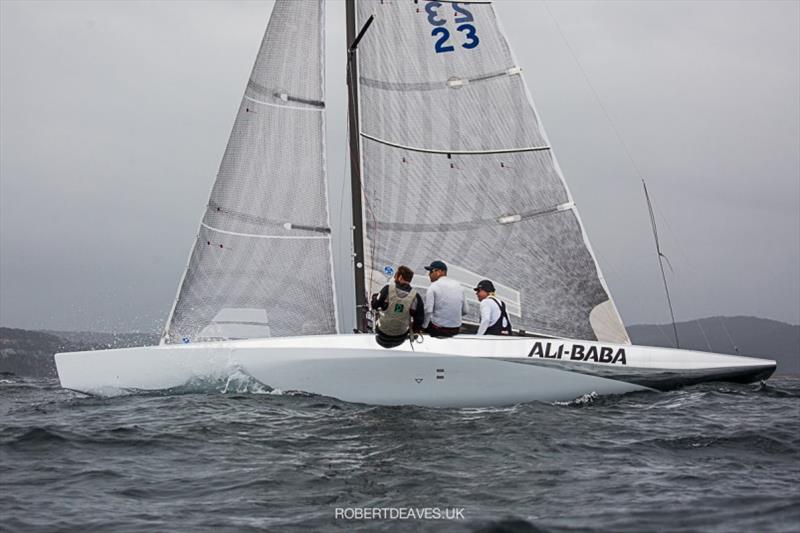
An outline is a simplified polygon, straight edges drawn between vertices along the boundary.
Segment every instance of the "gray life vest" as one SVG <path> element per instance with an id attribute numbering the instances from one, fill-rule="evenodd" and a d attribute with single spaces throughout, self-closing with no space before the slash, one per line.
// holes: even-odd
<path id="1" fill-rule="evenodd" d="M 412 289 L 406 296 L 400 297 L 394 283 L 388 285 L 387 303 L 387 307 L 378 320 L 377 325 L 381 332 L 389 336 L 395 336 L 404 334 L 409 330 L 411 321 L 411 306 L 415 299 L 417 294 L 416 289 Z"/>

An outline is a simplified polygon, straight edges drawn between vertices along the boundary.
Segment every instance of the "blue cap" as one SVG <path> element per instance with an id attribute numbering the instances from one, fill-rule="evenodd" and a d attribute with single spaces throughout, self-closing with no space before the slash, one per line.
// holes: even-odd
<path id="1" fill-rule="evenodd" d="M 424 267 L 425 270 L 429 271 L 436 270 L 440 270 L 447 271 L 447 266 L 443 261 L 439 260 L 435 260 L 430 263 L 430 265 Z"/>

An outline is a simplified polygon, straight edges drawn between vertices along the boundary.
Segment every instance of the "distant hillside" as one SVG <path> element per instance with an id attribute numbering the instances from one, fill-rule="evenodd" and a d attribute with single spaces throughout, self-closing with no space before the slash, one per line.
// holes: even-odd
<path id="1" fill-rule="evenodd" d="M 738 316 L 734 317 L 712 317 L 689 322 L 677 322 L 678 335 L 681 348 L 773 359 L 778 362 L 778 374 L 800 374 L 800 325 L 792 325 L 777 321 L 752 317 Z M 634 325 L 627 328 L 633 344 L 654 346 L 675 347 L 673 328 L 671 324 L 665 325 Z"/>
<path id="2" fill-rule="evenodd" d="M 56 376 L 52 355 L 60 351 L 68 351 L 77 348 L 72 343 L 55 335 L 42 332 L 8 328 L 0 328 L 0 372 L 10 372 L 17 375 L 32 376 Z"/>
<path id="3" fill-rule="evenodd" d="M 57 376 L 53 357 L 55 353 L 67 351 L 81 351 L 158 344 L 158 334 L 134 333 L 120 334 L 88 332 L 35 331 L 0 327 L 0 372 L 8 372 L 23 376 L 42 377 Z"/>

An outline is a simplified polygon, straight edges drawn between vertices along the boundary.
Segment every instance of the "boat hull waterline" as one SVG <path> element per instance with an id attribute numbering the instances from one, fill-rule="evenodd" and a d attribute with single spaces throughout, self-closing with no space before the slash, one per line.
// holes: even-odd
<path id="1" fill-rule="evenodd" d="M 424 341 L 384 350 L 370 334 L 290 337 L 142 347 L 55 354 L 55 360 L 62 388 L 100 396 L 175 389 L 204 380 L 220 380 L 240 372 L 273 389 L 323 395 L 350 402 L 380 405 L 413 405 L 433 407 L 469 407 L 500 406 L 532 401 L 569 401 L 587 394 L 608 395 L 650 390 L 664 390 L 706 381 L 752 382 L 767 379 L 777 367 L 773 360 L 682 350 L 557 339 L 487 337 L 464 335 L 447 339 L 424 337 Z"/>

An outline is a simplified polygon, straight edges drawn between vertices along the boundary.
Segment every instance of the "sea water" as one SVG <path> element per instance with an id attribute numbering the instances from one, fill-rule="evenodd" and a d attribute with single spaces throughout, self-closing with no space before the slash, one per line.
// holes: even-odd
<path id="1" fill-rule="evenodd" d="M 777 377 L 764 385 L 706 384 L 666 393 L 641 393 L 601 398 L 590 395 L 569 403 L 532 403 L 493 409 L 438 409 L 357 405 L 315 396 L 280 395 L 240 376 L 181 394 L 94 398 L 60 389 L 57 380 L 20 378 L 0 375 L 0 529 L 6 531 L 112 530 L 117 531 L 538 531 L 799 531 L 800 519 L 800 377 Z"/>

